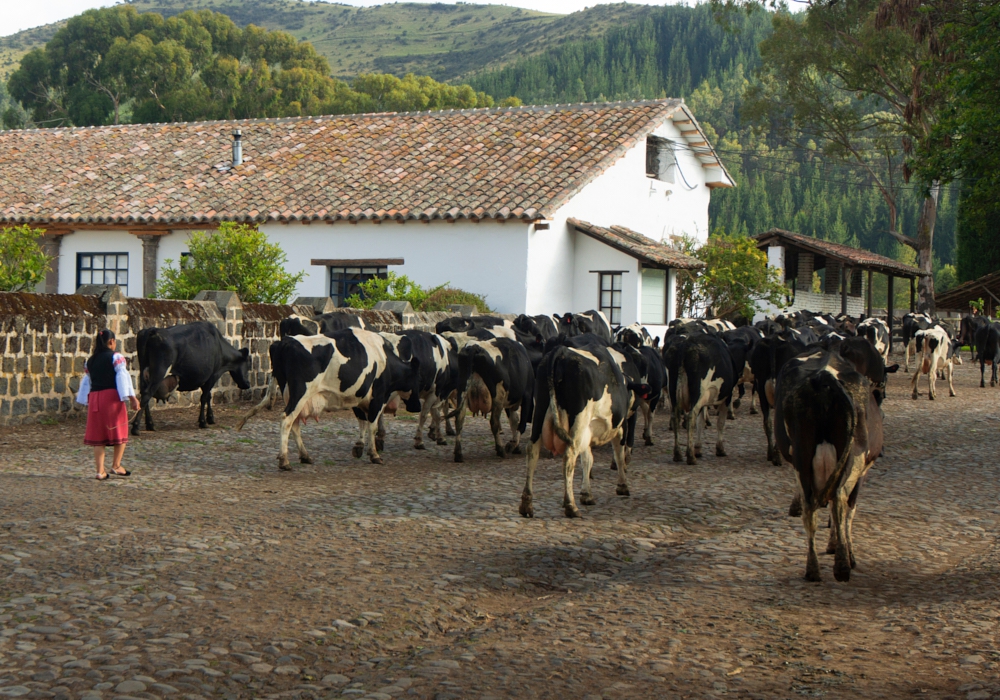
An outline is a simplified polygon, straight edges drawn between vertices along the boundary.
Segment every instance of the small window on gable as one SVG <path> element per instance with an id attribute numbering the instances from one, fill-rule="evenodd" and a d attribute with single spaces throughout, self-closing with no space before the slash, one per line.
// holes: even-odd
<path id="1" fill-rule="evenodd" d="M 647 137 L 646 152 L 646 177 L 669 183 L 674 183 L 674 172 L 676 164 L 676 156 L 673 142 L 665 138 L 651 135 Z"/>

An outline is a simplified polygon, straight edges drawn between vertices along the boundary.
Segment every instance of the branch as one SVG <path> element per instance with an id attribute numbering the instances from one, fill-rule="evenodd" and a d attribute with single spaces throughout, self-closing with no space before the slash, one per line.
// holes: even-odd
<path id="1" fill-rule="evenodd" d="M 919 250 L 919 245 L 917 240 L 903 234 L 895 232 L 891 230 L 887 230 L 888 233 L 901 243 L 914 249 L 915 250 Z"/>

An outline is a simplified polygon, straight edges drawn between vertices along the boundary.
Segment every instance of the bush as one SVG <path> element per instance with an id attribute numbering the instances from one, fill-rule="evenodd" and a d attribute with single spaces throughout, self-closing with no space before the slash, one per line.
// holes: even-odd
<path id="1" fill-rule="evenodd" d="M 488 305 L 484 296 L 479 295 L 459 289 L 444 287 L 439 288 L 428 295 L 419 308 L 420 311 L 447 311 L 449 305 L 475 305 L 479 313 L 493 313 Z"/>
<path id="2" fill-rule="evenodd" d="M 192 299 L 199 292 L 205 290 L 223 290 L 236 292 L 242 301 L 254 303 L 270 303 L 283 304 L 289 301 L 305 273 L 291 275 L 284 270 L 287 259 L 281 247 L 268 241 L 265 235 L 255 226 L 224 222 L 214 234 L 201 231 L 193 233 L 189 242 L 190 256 L 183 259 L 183 263 L 175 268 L 173 260 L 165 259 L 157 292 L 158 297 L 173 299 Z"/>
<path id="3" fill-rule="evenodd" d="M 414 309 L 418 309 L 429 293 L 405 275 L 399 275 L 393 272 L 388 272 L 386 278 L 373 278 L 359 284 L 361 292 L 350 296 L 345 299 L 345 303 L 352 308 L 371 308 L 380 301 L 408 301 Z"/>
<path id="4" fill-rule="evenodd" d="M 43 230 L 33 229 L 27 225 L 0 228 L 0 291 L 13 292 L 32 290 L 42 281 L 49 269 L 51 259 L 43 251 L 37 239 L 43 234 Z"/>

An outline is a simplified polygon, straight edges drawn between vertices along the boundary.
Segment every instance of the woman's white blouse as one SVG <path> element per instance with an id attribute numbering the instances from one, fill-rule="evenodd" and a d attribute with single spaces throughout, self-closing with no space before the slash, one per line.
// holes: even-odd
<path id="1" fill-rule="evenodd" d="M 119 395 L 121 401 L 125 401 L 128 397 L 136 395 L 133 386 L 132 381 L 127 369 L 127 363 L 125 359 L 122 355 L 115 353 L 113 357 L 113 363 L 115 370 L 116 384 Z M 76 397 L 76 402 L 85 405 L 88 403 L 88 399 L 91 388 L 91 380 L 88 371 L 85 375 L 81 382 L 80 388 Z"/>

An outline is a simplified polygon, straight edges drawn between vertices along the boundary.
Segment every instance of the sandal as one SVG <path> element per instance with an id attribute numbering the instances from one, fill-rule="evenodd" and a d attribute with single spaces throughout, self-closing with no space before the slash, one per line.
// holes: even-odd
<path id="1" fill-rule="evenodd" d="M 110 475 L 106 472 L 102 475 L 98 474 L 95 479 L 99 481 L 104 481 L 109 479 Z"/>
<path id="2" fill-rule="evenodd" d="M 127 477 L 131 475 L 131 472 L 128 470 L 124 470 L 124 472 L 119 472 L 112 468 L 111 474 L 118 477 Z"/>

